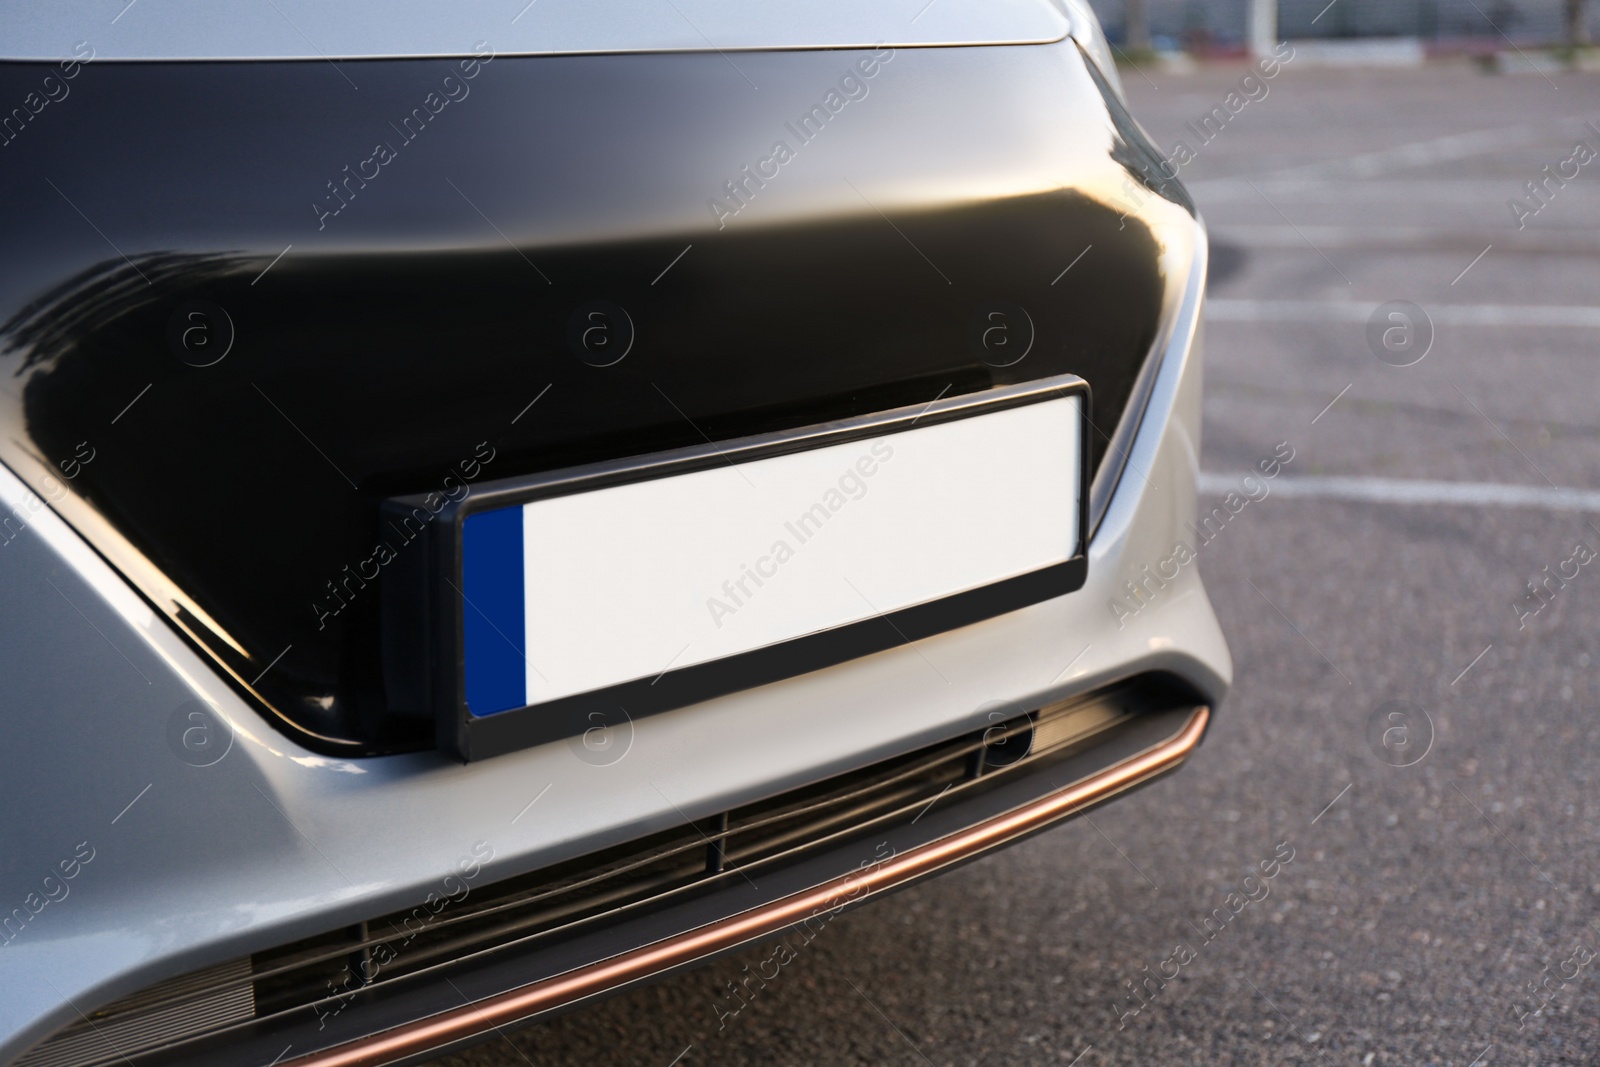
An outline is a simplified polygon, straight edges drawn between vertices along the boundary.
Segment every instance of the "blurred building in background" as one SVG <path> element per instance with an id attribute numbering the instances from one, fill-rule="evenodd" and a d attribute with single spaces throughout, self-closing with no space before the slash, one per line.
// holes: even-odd
<path id="1" fill-rule="evenodd" d="M 1587 43 L 1593 36 L 1600 0 L 1397 0 L 1288 0 L 1277 0 L 1277 38 L 1295 40 L 1371 38 L 1408 38 L 1417 40 L 1430 52 L 1454 53 L 1499 50 L 1514 42 L 1518 47 Z M 1249 38 L 1252 7 L 1261 8 L 1260 0 L 1089 0 L 1114 44 L 1143 47 L 1138 24 L 1142 13 L 1148 24 L 1148 43 L 1159 51 L 1185 50 L 1200 54 L 1241 52 Z"/>

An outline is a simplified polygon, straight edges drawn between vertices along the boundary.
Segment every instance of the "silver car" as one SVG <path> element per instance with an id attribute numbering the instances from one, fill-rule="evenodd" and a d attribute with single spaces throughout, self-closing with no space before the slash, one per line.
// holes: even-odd
<path id="1" fill-rule="evenodd" d="M 89 4 L 0 9 L 0 707 L 0 1063 L 37 1066 L 252 1064 L 309 1067 L 414 1061 L 755 942 L 806 940 L 843 909 L 1018 840 L 1179 767 L 1200 742 L 1232 668 L 1194 559 L 1232 505 L 1195 515 L 1205 234 L 1189 196 L 1127 111 L 1104 37 L 1080 0 L 831 3 L 759 10 L 725 0 L 315 5 Z M 1262 480 L 1293 456 L 1263 455 Z"/>

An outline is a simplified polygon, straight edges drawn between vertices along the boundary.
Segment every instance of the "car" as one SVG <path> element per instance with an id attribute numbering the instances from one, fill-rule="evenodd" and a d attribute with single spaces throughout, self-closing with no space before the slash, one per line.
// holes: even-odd
<path id="1" fill-rule="evenodd" d="M 451 4 L 96 5 L 68 1 L 0 12 L 0 364 L 0 675 L 7 743 L 0 747 L 0 1062 L 29 1066 L 410 1063 L 757 943 L 793 953 L 843 910 L 1025 838 L 1177 769 L 1197 747 L 1232 678 L 1228 651 L 1194 563 L 1205 228 L 1173 168 L 1128 113 L 1109 46 L 1081 0 L 828 3 L 766 10 L 719 0 Z"/>

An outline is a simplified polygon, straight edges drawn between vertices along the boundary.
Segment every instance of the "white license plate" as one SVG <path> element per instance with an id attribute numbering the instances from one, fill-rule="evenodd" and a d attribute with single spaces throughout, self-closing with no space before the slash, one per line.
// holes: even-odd
<path id="1" fill-rule="evenodd" d="M 637 682 L 883 616 L 1064 563 L 1080 553 L 1085 394 L 1077 392 L 939 421 L 896 422 L 894 432 L 562 495 L 467 514 L 462 529 L 462 682 L 468 712 L 476 717 Z"/>

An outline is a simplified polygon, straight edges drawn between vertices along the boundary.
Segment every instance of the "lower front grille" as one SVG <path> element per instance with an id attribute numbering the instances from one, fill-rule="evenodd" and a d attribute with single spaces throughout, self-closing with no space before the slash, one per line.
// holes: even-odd
<path id="1" fill-rule="evenodd" d="M 19 1060 L 18 1067 L 97 1067 L 121 1062 L 141 1067 L 189 1061 L 196 1052 L 214 1050 L 233 1035 L 264 1025 L 282 1033 L 302 1022 L 318 1031 L 351 1008 L 354 1015 L 375 996 L 511 952 L 554 948 L 606 925 L 640 917 L 729 888 L 729 883 L 785 868 L 892 824 L 918 818 L 936 803 L 948 805 L 1108 742 L 1149 712 L 1194 702 L 1192 693 L 1168 676 L 1144 676 L 1096 693 L 1028 711 L 1016 706 L 997 714 L 994 726 L 654 835 L 484 887 L 461 891 L 459 898 L 378 917 L 159 984 L 114 1004 L 57 1034 Z"/>
<path id="2" fill-rule="evenodd" d="M 256 1006 L 249 959 L 236 959 L 153 986 L 82 1018 L 21 1057 L 14 1067 L 86 1067 L 91 1064 L 116 1063 L 122 1058 L 119 1049 L 143 1050 L 171 1045 L 198 1034 L 219 1030 L 255 1018 Z"/>

